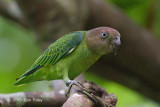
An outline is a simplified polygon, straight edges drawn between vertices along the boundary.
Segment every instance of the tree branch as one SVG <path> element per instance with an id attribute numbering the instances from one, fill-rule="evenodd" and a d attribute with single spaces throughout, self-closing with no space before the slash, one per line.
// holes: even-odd
<path id="1" fill-rule="evenodd" d="M 85 86 L 86 89 L 91 91 L 93 92 L 94 90 L 94 94 L 84 94 L 84 90 L 79 87 L 75 85 L 73 85 L 71 89 L 69 98 L 67 99 L 65 96 L 65 91 L 63 90 L 61 90 L 57 92 L 56 91 L 50 92 L 22 92 L 10 94 L 0 94 L 0 106 L 3 107 L 13 107 L 15 106 L 26 107 L 45 106 L 61 107 L 63 104 L 63 107 L 91 107 L 95 106 L 104 107 L 113 107 L 115 106 L 117 101 L 116 97 L 112 94 L 108 94 L 105 90 L 98 86 L 93 83 L 89 82 L 85 82 L 81 85 Z"/>
<path id="2" fill-rule="evenodd" d="M 66 91 L 62 90 L 58 92 L 22 92 L 10 94 L 0 94 L 0 106 L 3 107 L 16 107 L 14 106 L 23 107 L 32 107 L 39 106 L 37 107 L 41 106 L 43 107 L 44 106 L 48 106 L 61 107 L 62 105 L 66 100 L 66 98 L 64 94 L 64 92 Z"/>
<path id="3" fill-rule="evenodd" d="M 102 88 L 98 86 L 92 82 L 84 82 L 82 85 L 88 90 L 89 90 L 93 93 L 91 94 L 84 94 L 84 90 L 79 88 L 80 87 L 74 86 L 73 87 L 70 93 L 70 97 L 68 99 L 63 105 L 63 107 L 115 107 L 115 106 L 117 102 L 117 100 L 115 96 L 113 95 L 115 94 L 109 94 Z"/>

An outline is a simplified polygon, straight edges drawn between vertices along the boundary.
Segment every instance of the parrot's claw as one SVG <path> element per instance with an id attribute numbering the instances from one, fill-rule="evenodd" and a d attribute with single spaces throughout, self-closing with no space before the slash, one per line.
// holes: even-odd
<path id="1" fill-rule="evenodd" d="M 76 85 L 82 88 L 83 89 L 85 89 L 85 87 L 81 84 L 78 82 L 74 80 L 69 80 L 65 82 L 65 83 L 68 88 L 66 93 L 66 97 L 68 97 L 69 94 L 72 87 L 72 85 Z"/>
<path id="2" fill-rule="evenodd" d="M 100 105 L 97 98 L 94 96 L 94 93 L 93 95 L 94 91 L 88 90 L 82 90 L 84 91 L 79 91 L 84 94 L 91 100 L 95 103 L 95 106 L 93 107 L 99 107 Z M 93 93 L 92 93 L 92 92 L 93 92 Z"/>
<path id="3" fill-rule="evenodd" d="M 97 99 L 95 98 L 93 93 L 96 93 L 94 91 L 87 89 L 80 83 L 74 80 L 68 80 L 70 81 L 66 81 L 65 83 L 68 88 L 66 93 L 66 97 L 69 97 L 69 94 L 72 87 L 72 85 L 76 85 L 83 89 L 84 90 L 80 90 L 77 92 L 80 92 L 84 94 L 89 97 L 92 101 L 94 101 L 97 106 L 98 104 Z"/>

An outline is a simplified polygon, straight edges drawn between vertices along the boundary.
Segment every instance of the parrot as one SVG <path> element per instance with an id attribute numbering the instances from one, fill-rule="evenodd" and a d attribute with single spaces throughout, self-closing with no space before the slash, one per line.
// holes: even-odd
<path id="1" fill-rule="evenodd" d="M 109 27 L 103 26 L 104 27 L 99 27 L 86 31 L 77 31 L 67 34 L 64 36 L 55 41 L 54 43 L 50 45 L 46 51 L 42 54 L 39 57 L 32 65 L 22 76 L 18 78 L 14 84 L 15 85 L 21 85 L 32 82 L 46 80 L 48 81 L 53 80 L 57 80 L 61 79 L 65 81 L 66 86 L 68 86 L 73 83 L 77 83 L 73 79 L 82 73 L 82 72 L 87 71 L 89 67 L 90 67 L 102 56 L 106 54 L 111 53 L 117 52 L 117 49 L 118 51 L 121 44 L 120 35 L 120 33 L 116 30 L 114 29 Z"/>

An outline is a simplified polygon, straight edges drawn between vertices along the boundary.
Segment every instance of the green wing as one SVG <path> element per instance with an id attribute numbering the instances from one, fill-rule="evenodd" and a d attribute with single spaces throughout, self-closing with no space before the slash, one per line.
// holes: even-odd
<path id="1" fill-rule="evenodd" d="M 54 64 L 63 57 L 69 54 L 70 53 L 70 49 L 71 51 L 75 46 L 79 44 L 82 39 L 82 36 L 80 32 L 76 32 L 69 34 L 59 39 L 48 48 L 36 61 L 33 65 L 33 66 L 40 67 L 50 64 Z"/>
<path id="2" fill-rule="evenodd" d="M 82 34 L 79 32 L 73 32 L 73 33 L 66 35 L 57 40 L 56 42 L 49 46 L 49 48 L 36 60 L 29 70 L 19 78 L 17 80 L 15 84 L 13 85 L 18 85 L 18 82 L 22 80 L 25 77 L 35 72 L 42 67 L 50 64 L 54 64 L 62 58 L 69 54 L 81 41 L 82 39 Z"/>

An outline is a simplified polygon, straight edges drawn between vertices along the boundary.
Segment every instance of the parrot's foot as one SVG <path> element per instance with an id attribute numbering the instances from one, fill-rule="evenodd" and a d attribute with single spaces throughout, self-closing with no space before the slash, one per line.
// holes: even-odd
<path id="1" fill-rule="evenodd" d="M 66 93 L 66 97 L 68 97 L 70 93 L 70 91 L 73 85 L 77 85 L 79 87 L 83 89 L 78 91 L 79 92 L 86 95 L 87 97 L 88 95 L 88 98 L 92 100 L 96 105 L 99 105 L 98 101 L 96 97 L 94 97 L 94 94 L 95 92 L 89 89 L 87 89 L 80 83 L 74 80 L 68 80 L 70 81 L 66 81 L 65 83 L 68 88 Z"/>
<path id="2" fill-rule="evenodd" d="M 82 88 L 83 89 L 85 89 L 83 85 L 78 82 L 74 80 L 67 80 L 69 81 L 65 81 L 66 86 L 68 87 L 67 91 L 66 96 L 69 96 L 70 91 L 72 87 L 72 85 L 76 85 Z"/>

